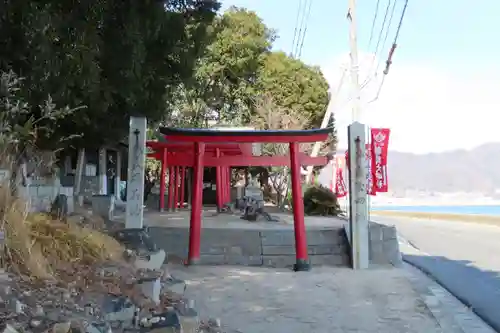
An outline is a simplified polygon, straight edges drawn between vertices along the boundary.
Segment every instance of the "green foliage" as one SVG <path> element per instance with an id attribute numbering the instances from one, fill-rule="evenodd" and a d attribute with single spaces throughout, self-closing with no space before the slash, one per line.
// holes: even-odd
<path id="1" fill-rule="evenodd" d="M 255 12 L 233 7 L 215 19 L 209 30 L 210 43 L 206 48 L 206 53 L 197 63 L 193 80 L 177 88 L 176 99 L 169 104 L 169 110 L 173 110 L 169 124 L 181 125 L 179 119 L 184 119 L 182 123 L 203 127 L 203 119 L 212 118 L 224 123 L 239 125 L 248 124 L 255 115 L 264 95 L 272 97 L 276 107 L 298 113 L 308 121 L 302 124 L 303 128 L 319 127 L 328 103 L 328 83 L 318 68 L 309 66 L 299 60 L 291 58 L 282 52 L 272 52 L 271 48 L 277 34 L 265 25 Z"/>
<path id="2" fill-rule="evenodd" d="M 24 89 L 23 82 L 15 73 L 11 72 L 6 73 L 2 72 L 0 75 L 0 155 L 4 157 L 10 154 L 16 155 L 35 147 L 36 143 L 41 137 L 46 138 L 52 136 L 55 130 L 50 124 L 71 115 L 79 109 L 58 108 L 53 102 L 50 96 L 38 107 L 40 114 L 38 118 L 33 117 L 32 106 L 23 99 L 22 93 Z M 72 139 L 71 138 L 61 138 L 62 141 Z"/>
<path id="3" fill-rule="evenodd" d="M 190 78 L 196 61 L 202 53 L 206 27 L 212 20 L 219 5 L 216 1 L 193 1 L 179 0 L 157 1 L 107 0 L 87 1 L 50 0 L 42 2 L 35 1 L 4 1 L 0 2 L 0 70 L 7 71 L 12 70 L 25 78 L 25 89 L 21 92 L 25 101 L 34 106 L 30 111 L 35 120 L 43 116 L 41 106 L 48 95 L 56 105 L 88 106 L 53 124 L 54 134 L 42 143 L 50 147 L 68 134 L 85 133 L 81 140 L 74 142 L 84 147 L 116 142 L 127 134 L 129 115 L 142 114 L 153 122 L 164 117 L 166 100 L 170 100 L 172 90 L 181 82 Z"/>
<path id="4" fill-rule="evenodd" d="M 339 206 L 337 198 L 335 194 L 327 188 L 319 184 L 314 184 L 307 188 L 304 194 L 304 211 L 306 215 L 335 216 L 343 215 L 343 212 Z"/>
<path id="5" fill-rule="evenodd" d="M 178 87 L 176 94 L 177 98 L 168 105 L 169 110 L 172 110 L 169 123 L 182 126 L 178 121 L 183 117 L 185 126 L 205 127 L 207 119 L 215 119 L 224 123 L 239 125 L 248 122 L 254 98 L 259 92 L 255 84 L 263 55 L 270 50 L 274 37 L 274 32 L 265 25 L 255 12 L 233 7 L 214 20 L 208 31 L 209 36 L 204 55 L 197 63 L 193 79 Z"/>
<path id="6" fill-rule="evenodd" d="M 328 83 L 319 69 L 315 67 L 308 66 L 301 61 L 290 57 L 282 52 L 270 52 L 264 56 L 262 65 L 259 69 L 257 85 L 261 91 L 273 96 L 274 103 L 279 107 L 288 110 L 292 110 L 299 113 L 303 119 L 307 119 L 304 128 L 311 128 L 320 126 L 328 104 Z"/>

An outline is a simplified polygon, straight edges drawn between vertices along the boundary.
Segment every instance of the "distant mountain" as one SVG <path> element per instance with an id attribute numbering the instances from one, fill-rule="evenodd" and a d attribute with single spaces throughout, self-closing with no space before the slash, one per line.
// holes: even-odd
<path id="1" fill-rule="evenodd" d="M 418 154 L 395 152 L 389 152 L 388 161 L 388 168 L 389 184 L 391 191 L 403 194 L 409 190 L 415 190 L 429 192 L 480 192 L 484 194 L 493 194 L 496 189 L 500 189 L 500 143 L 488 143 L 471 150 L 458 150 L 440 153 Z"/>

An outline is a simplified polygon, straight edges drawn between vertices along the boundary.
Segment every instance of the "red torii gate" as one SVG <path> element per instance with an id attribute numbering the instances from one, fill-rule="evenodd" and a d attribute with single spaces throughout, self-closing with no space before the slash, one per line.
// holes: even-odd
<path id="1" fill-rule="evenodd" d="M 229 172 L 231 166 L 290 166 L 292 191 L 296 257 L 295 271 L 302 271 L 310 269 L 304 220 L 304 212 L 301 183 L 301 174 L 300 170 L 302 165 L 324 165 L 328 163 L 328 157 L 311 157 L 299 152 L 299 143 L 308 142 L 325 141 L 333 129 L 329 128 L 308 130 L 280 130 L 276 131 L 240 130 L 188 129 L 172 128 L 160 128 L 160 133 L 165 136 L 166 141 L 148 141 L 146 145 L 156 152 L 147 155 L 162 161 L 160 188 L 160 209 L 164 209 L 165 172 L 168 164 L 170 175 L 170 184 L 176 184 L 169 187 L 169 208 L 176 208 L 179 204 L 179 199 L 184 202 L 184 188 L 183 183 L 186 167 L 193 167 L 193 174 L 189 242 L 188 264 L 199 264 L 200 256 L 203 177 L 204 167 L 217 167 L 216 187 L 217 191 L 217 204 L 220 208 L 229 198 L 230 183 Z M 252 156 L 252 143 L 289 143 L 290 156 Z M 180 197 L 177 189 L 182 181 Z"/>

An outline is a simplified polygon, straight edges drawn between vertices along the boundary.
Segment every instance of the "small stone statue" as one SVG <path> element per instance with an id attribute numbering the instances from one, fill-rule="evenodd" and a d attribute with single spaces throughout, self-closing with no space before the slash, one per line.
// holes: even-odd
<path id="1" fill-rule="evenodd" d="M 257 221 L 258 217 L 263 216 L 267 221 L 272 222 L 279 222 L 278 219 L 272 217 L 269 213 L 265 212 L 264 208 L 264 204 L 263 200 L 257 200 L 251 197 L 245 197 L 244 200 L 243 216 L 240 218 L 249 221 Z"/>

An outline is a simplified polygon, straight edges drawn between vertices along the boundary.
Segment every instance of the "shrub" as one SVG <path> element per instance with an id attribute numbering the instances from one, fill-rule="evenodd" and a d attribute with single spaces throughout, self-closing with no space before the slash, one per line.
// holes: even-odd
<path id="1" fill-rule="evenodd" d="M 306 215 L 327 216 L 341 216 L 345 214 L 340 207 L 336 195 L 329 189 L 319 184 L 314 184 L 307 188 L 304 194 L 304 212 Z"/>

